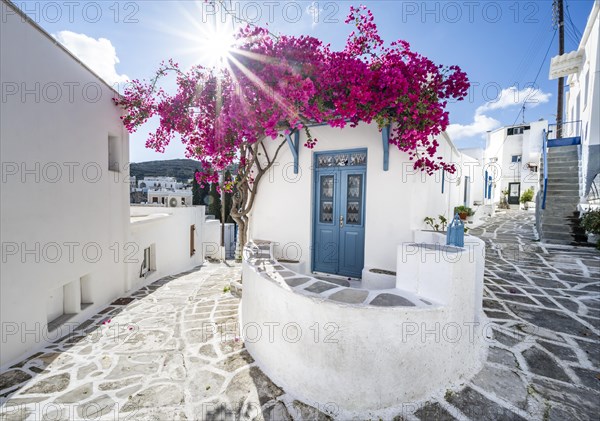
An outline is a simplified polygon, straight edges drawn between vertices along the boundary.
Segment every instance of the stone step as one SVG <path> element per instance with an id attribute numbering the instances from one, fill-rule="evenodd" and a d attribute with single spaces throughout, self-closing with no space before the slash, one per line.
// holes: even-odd
<path id="1" fill-rule="evenodd" d="M 548 148 L 548 153 L 550 154 L 575 152 L 576 154 L 578 151 L 578 145 L 571 145 L 567 146 L 563 146 L 555 147 Z"/>
<path id="2" fill-rule="evenodd" d="M 564 206 L 560 204 L 550 202 L 549 204 L 547 200 L 545 209 L 543 211 L 544 215 L 561 216 L 570 216 L 577 212 L 577 205 L 572 203 L 565 204 Z"/>
<path id="3" fill-rule="evenodd" d="M 579 224 L 579 218 L 572 216 L 567 215 L 563 216 L 548 215 L 544 215 L 541 220 L 543 225 L 549 224 L 550 225 L 561 225 L 559 224 L 575 225 Z"/>
<path id="4" fill-rule="evenodd" d="M 556 240 L 563 241 L 567 244 L 570 244 L 570 242 L 574 241 L 574 237 L 569 233 L 561 233 L 545 232 L 542 228 L 542 239 L 545 240 Z"/>
<path id="5" fill-rule="evenodd" d="M 544 211 L 547 212 L 553 212 L 560 213 L 561 217 L 565 212 L 576 212 L 577 210 L 578 201 L 576 202 L 567 201 L 553 200 L 548 201 L 548 197 Z"/>
<path id="6" fill-rule="evenodd" d="M 562 157 L 578 157 L 579 155 L 578 151 L 577 150 L 573 150 L 563 151 L 554 150 L 554 148 L 550 148 L 550 149 L 547 155 L 547 158 Z"/>
<path id="7" fill-rule="evenodd" d="M 585 232 L 581 227 L 580 229 L 578 222 L 572 224 L 565 221 L 561 223 L 549 223 L 544 220 L 542 224 L 542 231 L 545 233 L 556 233 L 563 234 L 561 233 L 578 234 L 584 234 Z"/>
<path id="8" fill-rule="evenodd" d="M 572 163 L 578 163 L 579 159 L 576 157 L 560 156 L 556 156 L 558 157 L 549 157 L 547 160 L 548 165 L 550 166 L 554 164 L 561 163 L 569 162 Z"/>
<path id="9" fill-rule="evenodd" d="M 547 172 L 559 171 L 572 170 L 576 170 L 580 169 L 579 162 L 575 163 L 576 164 L 565 162 L 558 162 L 554 164 L 548 164 L 548 170 Z"/>
<path id="10" fill-rule="evenodd" d="M 550 183 L 560 183 L 571 184 L 569 183 L 578 184 L 579 182 L 579 177 L 574 175 L 575 176 L 570 176 L 567 174 L 563 174 L 565 175 L 553 175 L 552 177 L 548 177 L 548 185 L 550 185 Z M 543 179 L 542 182 L 543 184 Z"/>
<path id="11" fill-rule="evenodd" d="M 569 170 L 565 169 L 556 170 L 552 171 L 548 171 L 548 179 L 555 178 L 564 178 L 571 179 L 568 181 L 575 180 L 579 180 L 579 170 L 578 168 L 574 168 Z"/>
<path id="12" fill-rule="evenodd" d="M 579 180 L 575 177 L 573 177 L 573 180 L 562 180 L 554 178 L 549 178 L 548 181 L 548 188 L 556 188 L 560 189 L 573 187 L 575 188 L 579 188 Z"/>
<path id="13" fill-rule="evenodd" d="M 579 171 L 579 164 L 574 164 L 562 163 L 563 162 L 553 165 L 548 165 L 548 174 L 555 172 L 566 171 Z"/>
<path id="14" fill-rule="evenodd" d="M 549 189 L 546 195 L 546 202 L 548 202 L 548 198 L 550 197 L 563 198 L 579 198 L 579 191 L 577 190 L 557 190 Z"/>
<path id="15" fill-rule="evenodd" d="M 560 245 L 567 245 L 574 246 L 587 247 L 594 246 L 588 243 L 587 244 L 587 240 L 579 241 L 576 239 L 570 241 L 566 240 L 543 239 L 542 241 L 547 244 Z"/>

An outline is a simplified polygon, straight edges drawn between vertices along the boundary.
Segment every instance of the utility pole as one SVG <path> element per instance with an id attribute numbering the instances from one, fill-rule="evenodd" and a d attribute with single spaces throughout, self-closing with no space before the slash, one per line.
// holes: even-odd
<path id="1" fill-rule="evenodd" d="M 564 55 L 564 19 L 563 0 L 554 0 L 554 7 L 555 23 L 559 32 L 559 55 Z M 562 138 L 562 133 L 564 101 L 564 77 L 560 77 L 558 80 L 557 107 L 556 130 L 556 138 L 558 139 Z"/>

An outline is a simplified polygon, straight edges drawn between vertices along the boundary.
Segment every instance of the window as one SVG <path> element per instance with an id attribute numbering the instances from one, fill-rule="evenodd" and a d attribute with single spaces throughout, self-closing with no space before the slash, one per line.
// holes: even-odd
<path id="1" fill-rule="evenodd" d="M 521 155 L 513 155 L 511 158 L 511 162 L 514 163 L 520 163 L 521 161 Z"/>
<path id="2" fill-rule="evenodd" d="M 118 138 L 114 136 L 108 136 L 108 167 L 109 171 L 113 171 L 118 172 L 120 171 L 120 143 Z"/>
<path id="3" fill-rule="evenodd" d="M 508 136 L 512 135 L 516 135 L 523 134 L 525 130 L 530 130 L 530 126 L 521 126 L 519 127 L 508 128 L 507 130 L 507 134 Z"/>
<path id="4" fill-rule="evenodd" d="M 195 252 L 195 225 L 191 225 L 190 228 L 190 257 L 194 256 Z"/>
<path id="5" fill-rule="evenodd" d="M 143 259 L 140 270 L 140 278 L 148 276 L 151 272 L 155 270 L 155 266 L 154 261 L 155 258 L 154 253 L 154 244 L 144 249 L 143 255 Z"/>
<path id="6" fill-rule="evenodd" d="M 589 70 L 585 73 L 584 84 L 583 90 L 584 89 L 583 108 L 585 109 L 587 105 L 588 96 L 589 84 Z"/>

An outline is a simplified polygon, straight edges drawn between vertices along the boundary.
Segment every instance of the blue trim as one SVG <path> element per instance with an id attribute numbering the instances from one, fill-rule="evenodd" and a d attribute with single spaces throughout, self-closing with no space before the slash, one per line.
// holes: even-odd
<path id="1" fill-rule="evenodd" d="M 294 160 L 294 174 L 298 174 L 299 170 L 299 131 L 295 130 L 293 133 L 294 135 L 294 139 L 292 142 L 291 136 L 288 134 L 285 135 L 288 144 L 292 153 Z"/>
<path id="2" fill-rule="evenodd" d="M 443 195 L 444 194 L 445 176 L 445 170 L 442 169 L 442 187 L 441 191 Z"/>
<path id="3" fill-rule="evenodd" d="M 544 128 L 542 135 L 543 135 L 543 145 L 542 149 L 543 157 L 543 164 L 544 168 L 543 175 L 544 179 L 543 186 L 543 196 L 541 208 L 543 210 L 545 209 L 547 192 L 548 174 L 547 152 L 548 144 L 547 133 Z"/>
<path id="4" fill-rule="evenodd" d="M 383 170 L 388 172 L 389 168 L 389 145 L 390 129 L 390 125 L 388 125 L 382 128 L 383 157 Z"/>
<path id="5" fill-rule="evenodd" d="M 568 146 L 577 145 L 581 144 L 581 138 L 580 136 L 576 136 L 574 137 L 570 137 L 558 139 L 551 139 L 547 141 L 547 146 L 548 148 L 553 147 Z"/>
<path id="6" fill-rule="evenodd" d="M 486 169 L 484 179 L 484 199 L 488 199 L 488 172 Z"/>

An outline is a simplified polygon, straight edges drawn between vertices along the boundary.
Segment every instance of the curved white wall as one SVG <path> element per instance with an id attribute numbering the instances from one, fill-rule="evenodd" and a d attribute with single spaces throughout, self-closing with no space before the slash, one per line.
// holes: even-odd
<path id="1" fill-rule="evenodd" d="M 242 334 L 247 348 L 263 371 L 275 382 L 296 398 L 320 408 L 335 408 L 340 419 L 384 416 L 386 411 L 423 400 L 476 373 L 480 368 L 485 352 L 481 335 L 481 307 L 483 276 L 476 261 L 482 261 L 483 255 L 471 260 L 467 249 L 453 249 L 459 257 L 448 269 L 440 252 L 413 253 L 408 259 L 421 268 L 422 273 L 414 278 L 432 285 L 437 284 L 441 294 L 425 290 L 414 296 L 396 288 L 382 293 L 403 294 L 415 302 L 422 298 L 430 303 L 411 306 L 375 306 L 371 299 L 359 304 L 340 303 L 333 300 L 330 293 L 311 293 L 308 286 L 313 280 L 303 278 L 279 266 L 275 260 L 270 260 L 267 252 L 261 256 L 247 247 L 243 266 L 244 296 L 242 304 Z M 335 287 L 329 291 L 364 291 L 351 288 Z M 406 280 L 399 277 L 398 282 L 402 284 Z M 408 267 L 412 263 L 398 263 Z"/>

